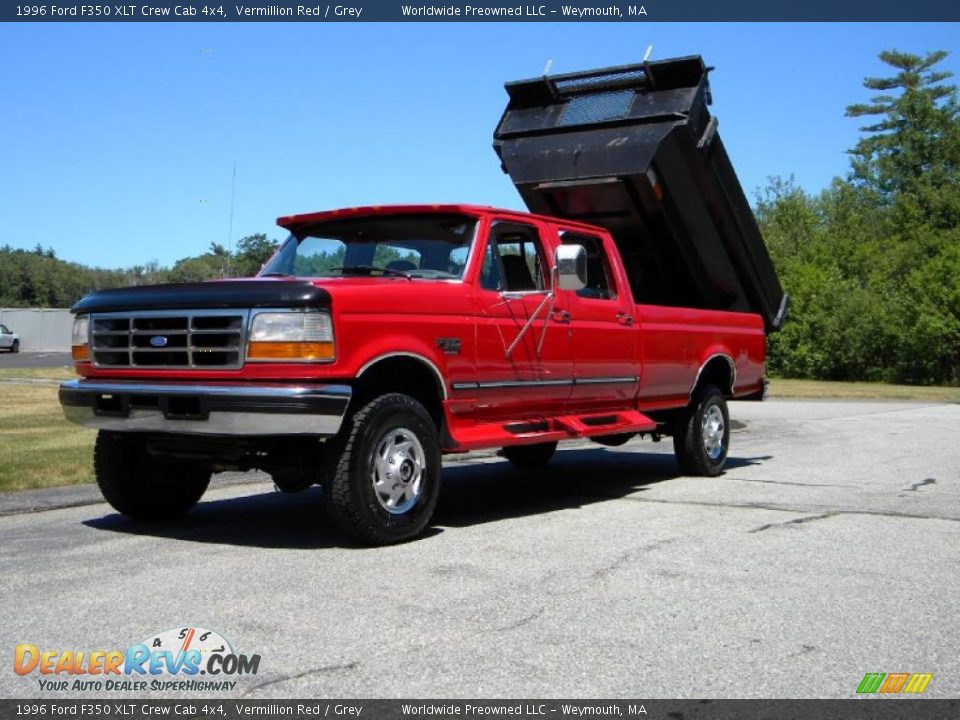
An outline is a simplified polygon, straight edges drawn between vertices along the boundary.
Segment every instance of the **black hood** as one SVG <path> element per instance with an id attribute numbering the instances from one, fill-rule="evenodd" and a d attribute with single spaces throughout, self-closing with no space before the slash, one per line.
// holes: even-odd
<path id="1" fill-rule="evenodd" d="M 152 285 L 100 290 L 84 296 L 70 310 L 75 313 L 181 309 L 244 308 L 272 307 L 279 308 L 329 308 L 331 300 L 329 292 L 306 281 L 274 280 L 254 280 Z"/>

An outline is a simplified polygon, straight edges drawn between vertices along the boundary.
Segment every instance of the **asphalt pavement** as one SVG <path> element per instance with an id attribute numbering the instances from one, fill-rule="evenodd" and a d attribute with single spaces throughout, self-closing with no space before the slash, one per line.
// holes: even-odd
<path id="1" fill-rule="evenodd" d="M 90 697 L 78 691 L 41 691 L 37 674 L 16 676 L 9 663 L 18 642 L 58 651 L 123 649 L 159 631 L 189 625 L 217 630 L 241 653 L 262 656 L 258 674 L 243 676 L 221 697 L 708 697 L 851 698 L 866 672 L 934 673 L 924 695 L 951 698 L 960 695 L 960 443 L 960 405 L 781 400 L 731 405 L 736 426 L 727 473 L 715 480 L 680 476 L 668 442 L 633 441 L 616 450 L 583 443 L 561 451 L 544 471 L 522 473 L 495 456 L 446 463 L 436 525 L 420 540 L 388 548 L 363 548 L 344 543 L 318 512 L 316 491 L 283 496 L 260 474 L 249 474 L 212 489 L 191 515 L 169 526 L 140 524 L 120 517 L 102 502 L 0 516 L 0 641 L 8 660 L 0 679 L 0 697 Z"/>
<path id="2" fill-rule="evenodd" d="M 72 363 L 70 352 L 22 352 L 16 353 L 0 352 L 0 370 L 7 368 L 48 368 L 71 367 Z"/>

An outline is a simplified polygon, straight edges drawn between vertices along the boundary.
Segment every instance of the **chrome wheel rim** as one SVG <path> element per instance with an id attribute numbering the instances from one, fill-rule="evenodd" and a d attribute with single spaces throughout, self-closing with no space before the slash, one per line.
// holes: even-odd
<path id="1" fill-rule="evenodd" d="M 402 514 L 410 510 L 418 501 L 423 491 L 425 463 L 425 454 L 421 444 L 414 433 L 406 428 L 396 428 L 385 432 L 375 445 L 371 473 L 371 479 L 375 497 L 383 509 L 392 514 Z"/>
<path id="2" fill-rule="evenodd" d="M 725 424 L 723 414 L 720 408 L 715 405 L 710 405 L 706 410 L 703 417 L 702 430 L 703 443 L 704 449 L 709 459 L 714 461 L 720 458 L 724 450 L 723 444 L 725 429 Z"/>

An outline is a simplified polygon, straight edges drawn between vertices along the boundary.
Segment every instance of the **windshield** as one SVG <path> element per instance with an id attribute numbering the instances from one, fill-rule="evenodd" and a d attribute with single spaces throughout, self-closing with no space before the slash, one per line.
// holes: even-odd
<path id="1" fill-rule="evenodd" d="M 429 214 L 365 217 L 325 222 L 296 232 L 264 267 L 260 276 L 340 277 L 345 276 L 401 276 L 409 278 L 462 279 L 477 220 L 469 216 Z"/>

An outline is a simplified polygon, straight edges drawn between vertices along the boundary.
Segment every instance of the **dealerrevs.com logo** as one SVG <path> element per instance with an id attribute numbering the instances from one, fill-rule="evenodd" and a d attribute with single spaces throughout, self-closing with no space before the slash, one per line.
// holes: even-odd
<path id="1" fill-rule="evenodd" d="M 188 626 L 155 633 L 123 650 L 62 650 L 42 649 L 31 643 L 17 644 L 14 655 L 14 672 L 22 676 L 38 675 L 39 689 L 47 692 L 68 691 L 232 691 L 238 683 L 235 677 L 258 674 L 261 655 L 236 654 L 231 643 L 218 632 L 198 627 Z"/>

